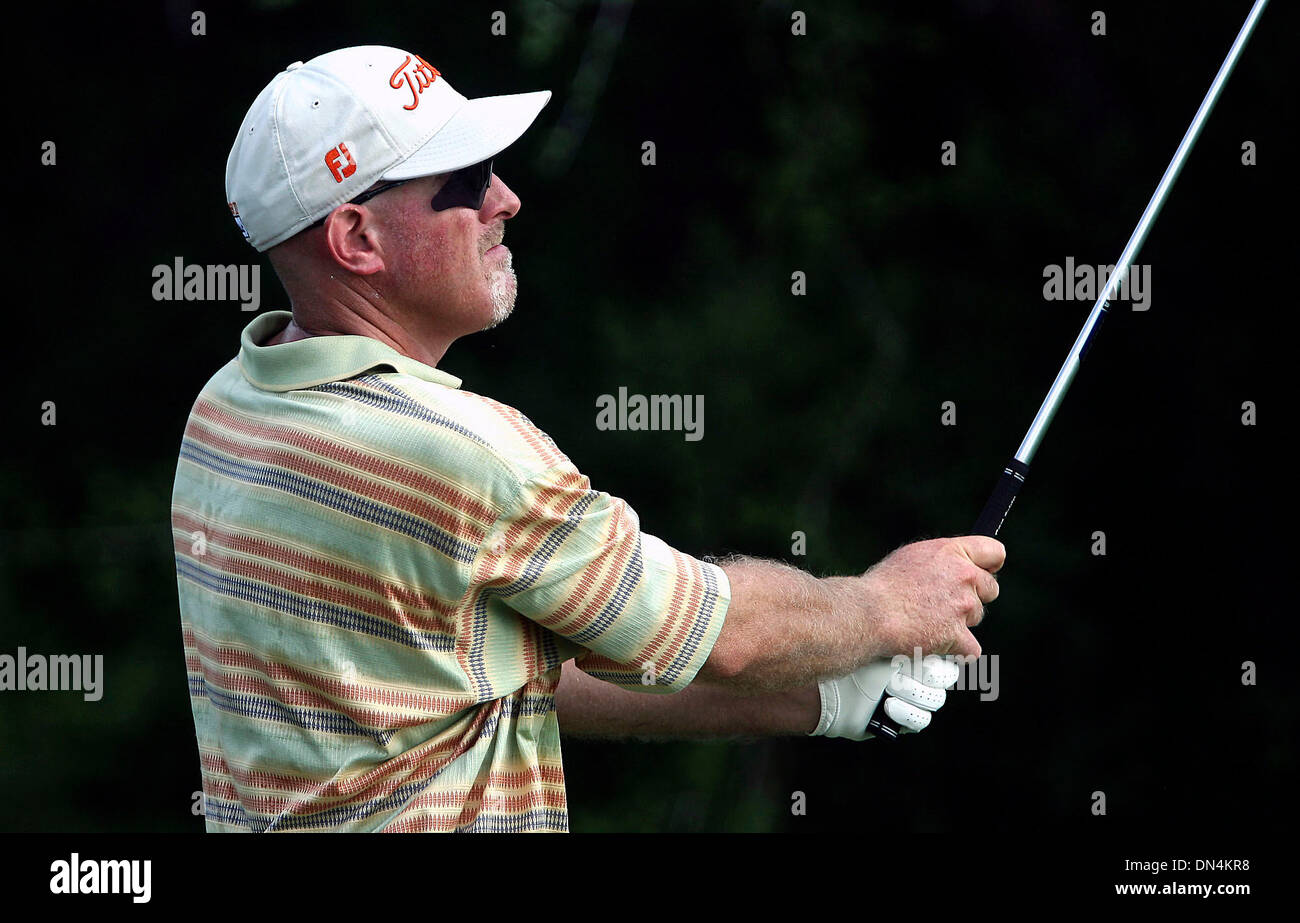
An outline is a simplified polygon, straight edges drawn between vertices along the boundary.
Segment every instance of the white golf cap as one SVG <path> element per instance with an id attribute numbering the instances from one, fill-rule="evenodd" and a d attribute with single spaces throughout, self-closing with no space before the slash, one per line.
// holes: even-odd
<path id="1" fill-rule="evenodd" d="M 550 90 L 468 100 L 449 85 L 438 70 L 420 56 L 387 46 L 361 46 L 342 49 L 290 65 L 263 89 L 246 114 L 228 159 L 225 179 L 227 204 L 246 239 L 260 252 L 286 240 L 381 180 L 406 179 L 458 170 L 493 157 L 520 137 L 551 97 Z"/>

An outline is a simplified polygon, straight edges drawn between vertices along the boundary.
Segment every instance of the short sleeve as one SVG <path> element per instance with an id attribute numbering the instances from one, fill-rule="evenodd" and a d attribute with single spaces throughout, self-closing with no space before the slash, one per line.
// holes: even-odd
<path id="1" fill-rule="evenodd" d="M 499 598 L 523 616 L 585 650 L 578 657 L 582 670 L 599 679 L 637 691 L 674 692 L 690 683 L 706 660 L 722 627 L 730 600 L 730 587 L 722 568 L 675 550 L 660 539 L 642 532 L 637 514 L 625 501 L 591 488 L 589 480 L 571 466 L 549 470 L 522 483 L 512 507 L 502 513 L 475 562 L 473 579 L 483 592 Z"/>

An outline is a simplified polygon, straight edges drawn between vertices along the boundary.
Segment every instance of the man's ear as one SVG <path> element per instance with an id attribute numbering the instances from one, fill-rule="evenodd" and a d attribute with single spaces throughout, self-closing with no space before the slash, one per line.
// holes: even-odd
<path id="1" fill-rule="evenodd" d="M 383 270 L 385 265 L 376 222 L 370 211 L 358 205 L 346 204 L 335 209 L 327 218 L 324 226 L 325 245 L 332 261 L 347 271 L 359 275 L 369 275 Z"/>

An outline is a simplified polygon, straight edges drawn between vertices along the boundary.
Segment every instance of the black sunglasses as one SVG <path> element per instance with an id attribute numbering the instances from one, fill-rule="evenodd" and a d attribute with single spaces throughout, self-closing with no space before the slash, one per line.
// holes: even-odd
<path id="1" fill-rule="evenodd" d="M 493 160 L 489 159 L 453 172 L 432 198 L 431 205 L 436 212 L 456 207 L 465 207 L 477 210 L 481 208 L 491 182 Z M 361 204 L 381 193 L 405 184 L 415 178 L 387 182 L 369 190 L 350 200 L 348 204 Z M 310 228 L 321 227 L 324 223 L 327 214 L 311 225 Z"/>

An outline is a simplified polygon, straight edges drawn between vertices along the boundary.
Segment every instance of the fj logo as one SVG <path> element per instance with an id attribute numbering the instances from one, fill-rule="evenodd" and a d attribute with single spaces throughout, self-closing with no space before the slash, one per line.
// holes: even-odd
<path id="1" fill-rule="evenodd" d="M 410 91 L 412 98 L 410 104 L 402 106 L 407 110 L 413 110 L 419 105 L 419 95 L 435 81 L 440 72 L 420 56 L 416 56 L 417 65 L 408 69 L 412 59 L 408 53 L 402 63 L 395 70 L 390 78 L 390 87 L 400 90 L 404 87 Z"/>
<path id="2" fill-rule="evenodd" d="M 345 143 L 340 142 L 336 148 L 332 148 L 325 156 L 325 162 L 337 183 L 342 183 L 345 177 L 350 177 L 356 170 L 356 164 Z M 342 162 L 342 158 L 346 158 L 346 163 Z"/>

